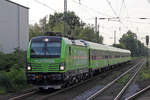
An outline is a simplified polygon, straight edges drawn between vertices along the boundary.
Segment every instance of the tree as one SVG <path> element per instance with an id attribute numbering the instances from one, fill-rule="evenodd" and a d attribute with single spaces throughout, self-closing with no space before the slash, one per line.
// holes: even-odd
<path id="1" fill-rule="evenodd" d="M 95 33 L 94 30 L 93 26 L 89 25 L 87 25 L 83 22 L 80 19 L 77 15 L 73 12 L 68 11 L 66 15 L 67 15 L 66 22 L 67 23 L 66 28 L 66 32 L 67 36 L 72 37 L 76 39 L 84 39 L 90 41 L 99 43 L 103 43 L 103 37 L 101 36 L 99 36 L 99 32 Z M 54 13 L 54 15 L 49 15 L 49 19 L 46 18 L 48 17 L 45 17 L 39 21 L 39 24 L 30 25 L 29 31 L 30 35 L 30 39 L 31 38 L 35 36 L 45 35 L 46 32 L 57 32 L 61 33 L 62 36 L 64 36 L 64 14 L 62 13 Z"/>
<path id="2" fill-rule="evenodd" d="M 120 44 L 122 43 L 118 44 L 113 44 L 114 47 L 125 49 L 125 48 L 124 44 Z"/>
<path id="3" fill-rule="evenodd" d="M 113 46 L 121 48 L 130 50 L 131 52 L 131 56 L 146 56 L 147 54 L 147 48 L 143 45 L 145 44 L 141 43 L 138 39 L 137 41 L 137 35 L 129 30 L 127 33 L 122 36 L 122 38 L 120 38 L 119 42 L 121 43 L 119 44 L 113 44 Z"/>
<path id="4" fill-rule="evenodd" d="M 122 38 L 120 38 L 119 42 L 123 44 L 124 44 L 125 48 L 131 51 L 132 53 L 131 52 L 132 56 L 135 56 L 136 54 L 137 49 L 136 51 L 137 48 L 137 37 L 135 33 L 133 33 L 129 30 L 127 33 L 122 36 Z"/>
<path id="5" fill-rule="evenodd" d="M 30 39 L 33 37 L 37 36 L 44 35 L 42 31 L 42 29 L 36 22 L 34 25 L 30 25 L 29 28 L 29 35 Z"/>

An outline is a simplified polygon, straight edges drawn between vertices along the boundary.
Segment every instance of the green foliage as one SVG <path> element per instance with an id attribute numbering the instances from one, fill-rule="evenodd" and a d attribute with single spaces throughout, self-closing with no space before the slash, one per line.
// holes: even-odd
<path id="1" fill-rule="evenodd" d="M 140 72 L 139 76 L 139 80 L 143 80 L 142 81 L 150 78 L 150 70 L 146 65 L 145 63 L 144 66 Z M 150 62 L 150 57 L 149 59 L 149 64 Z"/>
<path id="2" fill-rule="evenodd" d="M 128 80 L 129 79 L 129 75 L 128 74 L 126 75 L 119 80 L 119 81 L 121 84 L 125 84 Z"/>
<path id="3" fill-rule="evenodd" d="M 32 37 L 43 35 L 44 35 L 40 26 L 36 23 L 37 24 L 32 25 L 34 26 L 30 25 L 29 28 L 30 34 L 29 35 L 30 39 Z"/>
<path id="4" fill-rule="evenodd" d="M 87 25 L 81 21 L 79 17 L 73 12 L 68 11 L 66 15 L 66 31 L 65 35 L 71 37 L 75 38 L 76 39 L 82 39 L 90 41 L 99 43 L 103 43 L 103 37 L 101 36 L 99 36 L 99 32 L 95 33 L 94 30 L 93 26 L 89 25 Z M 44 17 L 44 18 L 40 20 L 39 24 L 30 25 L 29 31 L 30 35 L 30 39 L 31 38 L 35 36 L 38 36 L 45 35 L 46 32 L 61 32 L 61 35 L 64 36 L 64 14 L 62 13 L 54 13 L 54 15 L 49 15 L 49 17 L 48 21 L 46 17 Z"/>
<path id="5" fill-rule="evenodd" d="M 25 52 L 18 49 L 14 49 L 16 50 L 12 53 L 8 54 L 0 53 L 0 70 L 4 70 L 9 71 L 9 70 L 11 67 L 12 66 L 16 64 L 20 67 L 23 68 L 25 68 L 26 64 L 26 52 Z"/>
<path id="6" fill-rule="evenodd" d="M 26 86 L 27 86 L 25 73 L 24 70 L 24 69 L 26 65 L 26 54 L 25 52 L 18 49 L 14 49 L 16 50 L 14 52 L 9 54 L 5 54 L 1 52 L 0 55 L 0 94 L 3 94 L 7 92 L 14 92 L 21 89 Z"/>
<path id="7" fill-rule="evenodd" d="M 125 48 L 124 44 L 120 44 L 122 43 L 118 44 L 113 44 L 114 47 L 125 49 Z"/>
<path id="8" fill-rule="evenodd" d="M 9 83 L 8 82 L 9 80 L 8 79 L 7 73 L 5 71 L 0 71 L 0 90 L 1 92 L 4 92 L 4 90 L 7 90 L 8 87 L 9 86 Z M 6 92 L 6 91 L 5 92 Z"/>
<path id="9" fill-rule="evenodd" d="M 121 43 L 119 44 L 113 44 L 114 47 L 117 47 L 130 50 L 131 52 L 131 56 L 146 56 L 147 54 L 147 48 L 143 45 L 145 44 L 141 43 L 138 39 L 137 41 L 137 35 L 129 30 L 127 33 L 122 36 L 122 38 L 120 38 L 119 42 Z"/>
<path id="10" fill-rule="evenodd" d="M 17 64 L 15 65 L 11 68 L 9 72 L 7 72 L 8 78 L 10 79 L 8 79 L 10 84 L 9 87 L 9 89 L 16 91 L 21 88 L 25 85 L 26 85 L 26 77 L 23 69 L 19 68 Z"/>
<path id="11" fill-rule="evenodd" d="M 22 88 L 27 85 L 26 80 L 25 74 L 23 69 L 18 67 L 18 65 L 15 65 L 11 67 L 9 72 L 3 71 L 0 72 L 0 91 L 6 90 L 5 91 L 7 90 L 7 92 L 14 92 L 21 89 Z"/>
<path id="12" fill-rule="evenodd" d="M 150 70 L 146 70 L 141 73 L 141 79 L 140 77 L 141 80 L 148 79 L 150 78 Z"/>
<path id="13" fill-rule="evenodd" d="M 7 92 L 5 88 L 1 87 L 0 88 L 0 94 L 5 94 Z"/>

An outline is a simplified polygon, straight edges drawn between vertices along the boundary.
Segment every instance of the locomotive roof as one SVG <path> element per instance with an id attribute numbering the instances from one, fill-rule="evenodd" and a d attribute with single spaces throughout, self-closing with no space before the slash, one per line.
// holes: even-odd
<path id="1" fill-rule="evenodd" d="M 53 41 L 53 40 L 56 41 L 61 41 L 59 40 L 63 39 L 67 44 L 74 45 L 85 46 L 90 48 L 93 49 L 101 50 L 106 51 L 118 52 L 123 53 L 131 53 L 129 50 L 123 49 L 118 48 L 106 45 L 96 43 L 88 41 L 82 40 L 72 40 L 64 37 L 62 38 L 62 37 L 54 36 L 37 36 L 39 37 L 34 37 L 33 36 L 32 41 L 39 41 L 40 39 L 40 41 L 44 39 L 45 38 L 47 38 Z"/>
<path id="2" fill-rule="evenodd" d="M 89 44 L 90 48 L 99 50 L 108 51 L 116 52 L 125 53 L 131 53 L 129 50 L 123 49 L 118 48 L 106 45 L 95 43 L 87 41 L 85 41 Z"/>
<path id="3" fill-rule="evenodd" d="M 106 45 L 96 43 L 87 41 L 83 40 L 72 40 L 76 43 L 74 44 L 77 45 L 85 46 L 85 42 L 86 44 L 89 48 L 100 50 L 107 51 L 117 52 L 124 53 L 131 53 L 129 50 L 123 49 L 118 48 Z M 72 44 L 72 41 L 70 39 L 66 38 L 63 39 L 67 42 L 67 43 Z M 82 42 L 84 41 L 84 43 Z"/>
<path id="4" fill-rule="evenodd" d="M 59 41 L 63 38 L 56 36 L 36 36 L 38 37 L 34 37 L 33 36 L 32 41 L 43 41 L 43 39 L 48 38 L 46 39 L 57 41 Z"/>
<path id="5" fill-rule="evenodd" d="M 67 38 L 63 38 L 64 41 L 68 44 L 81 46 L 87 46 L 85 43 L 80 40 L 71 40 Z"/>

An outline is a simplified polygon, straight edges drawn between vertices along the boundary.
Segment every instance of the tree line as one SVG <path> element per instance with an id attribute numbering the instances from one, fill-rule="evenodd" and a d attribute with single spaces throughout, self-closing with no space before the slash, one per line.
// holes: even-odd
<path id="1" fill-rule="evenodd" d="M 83 39 L 85 40 L 94 42 L 99 43 L 103 43 L 103 37 L 101 36 L 99 36 L 99 32 L 95 32 L 93 26 L 88 24 L 89 25 L 85 24 L 82 20 L 81 22 L 80 18 L 73 12 L 68 11 L 66 14 L 66 18 L 64 19 L 64 14 L 62 13 L 54 13 L 54 15 L 49 15 L 48 19 L 47 17 L 42 18 L 39 22 L 39 24 L 35 23 L 34 25 L 30 25 L 29 27 L 29 31 L 30 37 L 31 38 L 35 36 L 45 35 L 46 32 L 56 32 L 63 36 L 72 37 L 76 39 Z M 66 33 L 64 33 L 64 20 L 66 21 Z"/>
<path id="2" fill-rule="evenodd" d="M 29 26 L 29 32 L 30 38 L 34 37 L 35 36 L 47 35 L 46 32 L 55 32 L 63 36 L 65 35 L 69 37 L 72 37 L 76 39 L 81 39 L 89 41 L 103 44 L 103 37 L 99 35 L 99 32 L 95 32 L 94 29 L 95 28 L 91 25 L 84 23 L 74 12 L 68 11 L 66 14 L 66 19 L 64 19 L 64 15 L 63 13 L 55 13 L 52 15 L 50 14 L 48 18 L 46 17 L 42 18 L 39 22 L 39 24 L 37 23 L 34 24 Z M 119 43 L 120 44 L 113 44 L 114 47 L 116 47 L 130 50 L 131 52 L 131 56 L 145 56 L 148 54 L 148 50 L 144 45 L 142 42 L 137 39 L 137 35 L 131 31 L 130 30 L 120 38 Z M 66 21 L 66 33 L 64 33 L 64 20 Z"/>
<path id="3" fill-rule="evenodd" d="M 137 35 L 130 30 L 120 38 L 119 43 L 120 44 L 113 44 L 114 47 L 116 47 L 130 50 L 131 52 L 131 56 L 135 56 L 133 57 L 138 56 L 146 56 L 148 53 L 148 48 L 144 46 L 144 43 L 140 43 L 142 42 L 137 39 Z"/>

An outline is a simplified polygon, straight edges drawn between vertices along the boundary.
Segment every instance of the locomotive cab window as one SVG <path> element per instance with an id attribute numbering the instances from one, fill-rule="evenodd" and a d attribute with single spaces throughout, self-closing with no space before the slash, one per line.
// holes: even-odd
<path id="1" fill-rule="evenodd" d="M 51 58 L 55 58 L 60 57 L 61 51 L 61 43 L 59 42 L 46 42 L 40 41 L 42 42 L 32 42 L 31 45 L 31 57 L 34 58 L 38 57 L 41 58 L 45 58 L 46 57 Z"/>

